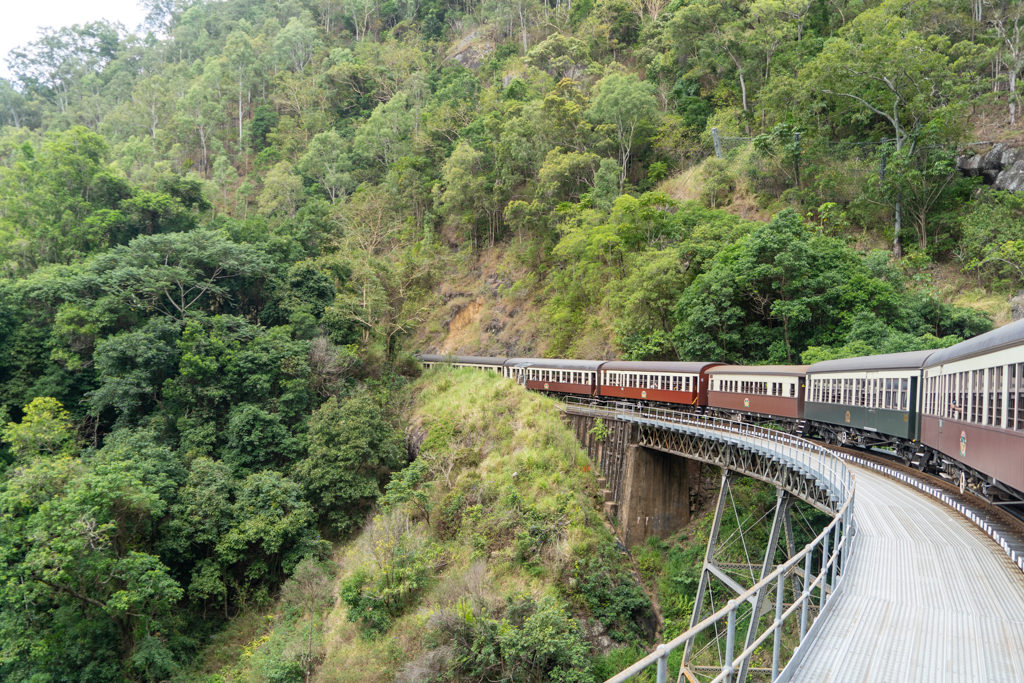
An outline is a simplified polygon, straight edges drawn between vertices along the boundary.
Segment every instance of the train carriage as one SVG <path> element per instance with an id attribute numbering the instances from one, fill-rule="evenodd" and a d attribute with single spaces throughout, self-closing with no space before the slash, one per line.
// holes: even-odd
<path id="1" fill-rule="evenodd" d="M 489 357 L 435 354 L 418 354 L 417 358 L 425 369 L 437 364 L 449 364 L 455 367 L 468 367 L 492 371 L 502 374 L 506 359 L 502 357 Z"/>
<path id="2" fill-rule="evenodd" d="M 1024 321 L 1019 321 L 934 353 L 924 366 L 924 396 L 921 421 L 921 442 L 949 458 L 1010 486 L 1019 492 L 1024 491 Z"/>
<path id="3" fill-rule="evenodd" d="M 707 402 L 708 407 L 732 414 L 759 416 L 775 416 L 789 418 L 794 421 L 802 419 L 804 407 L 804 387 L 807 365 L 776 365 L 756 366 L 718 365 L 707 372 L 709 380 Z"/>
<path id="4" fill-rule="evenodd" d="M 807 370 L 807 383 L 804 416 L 806 421 L 818 423 L 817 432 L 833 437 L 840 443 L 851 443 L 866 447 L 898 446 L 905 459 L 911 456 L 918 438 L 919 402 L 919 388 L 922 366 L 934 351 L 926 350 L 824 361 L 811 365 Z M 907 440 L 909 444 L 902 444 L 895 439 Z"/>
<path id="5" fill-rule="evenodd" d="M 597 388 L 598 373 L 603 361 L 529 358 L 510 358 L 505 362 L 504 375 L 531 390 L 594 396 Z"/>
<path id="6" fill-rule="evenodd" d="M 707 398 L 707 371 L 720 363 L 694 362 L 678 362 L 610 361 L 601 365 L 599 395 L 607 398 L 628 399 L 693 406 L 705 406 Z"/>

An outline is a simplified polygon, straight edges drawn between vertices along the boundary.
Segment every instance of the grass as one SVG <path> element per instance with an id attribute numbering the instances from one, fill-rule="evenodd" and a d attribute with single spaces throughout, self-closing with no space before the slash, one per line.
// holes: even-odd
<path id="1" fill-rule="evenodd" d="M 562 580 L 571 569 L 572 560 L 614 543 L 598 513 L 597 482 L 585 455 L 550 399 L 527 392 L 510 381 L 476 370 L 431 369 L 414 385 L 409 420 L 409 431 L 423 437 L 420 453 L 429 473 L 421 488 L 427 499 L 425 504 L 393 506 L 391 513 L 379 512 L 359 537 L 336 553 L 340 583 L 360 569 L 372 568 L 380 563 L 374 555 L 382 524 L 398 523 L 406 543 L 433 543 L 439 547 L 444 563 L 412 605 L 380 637 L 369 637 L 349 619 L 348 608 L 339 602 L 327 617 L 326 658 L 319 672 L 319 680 L 411 680 L 433 669 L 443 642 L 433 625 L 442 613 L 451 611 L 463 599 L 496 613 L 510 596 L 568 595 Z M 585 621 L 590 617 L 576 606 L 576 615 Z"/>

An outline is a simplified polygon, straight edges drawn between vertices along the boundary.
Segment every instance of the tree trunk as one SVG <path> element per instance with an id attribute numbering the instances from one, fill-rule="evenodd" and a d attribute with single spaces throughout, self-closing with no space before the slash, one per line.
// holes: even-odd
<path id="1" fill-rule="evenodd" d="M 1017 98 L 1016 86 L 1017 74 L 1017 69 L 1012 67 L 1009 71 L 1009 101 L 1010 125 L 1013 126 L 1016 124 Z"/>
<path id="2" fill-rule="evenodd" d="M 238 152 L 241 153 L 242 149 L 242 127 L 243 105 L 243 90 L 241 81 L 239 82 L 238 105 Z"/>
<path id="3" fill-rule="evenodd" d="M 894 221 L 894 230 L 893 253 L 897 259 L 901 259 L 903 256 L 903 249 L 900 235 L 902 224 L 902 201 L 897 201 L 895 206 Z"/>
<path id="4" fill-rule="evenodd" d="M 522 3 L 520 3 L 518 9 L 520 21 L 522 36 L 523 50 L 524 56 L 528 50 L 527 35 L 525 25 L 525 21 L 523 13 Z"/>

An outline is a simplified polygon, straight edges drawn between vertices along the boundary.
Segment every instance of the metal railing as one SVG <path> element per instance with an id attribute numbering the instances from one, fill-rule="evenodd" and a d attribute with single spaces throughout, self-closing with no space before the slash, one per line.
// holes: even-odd
<path id="1" fill-rule="evenodd" d="M 725 622 L 726 642 L 723 664 L 711 683 L 732 682 L 737 671 L 748 671 L 760 647 L 772 640 L 771 681 L 788 680 L 812 641 L 818 625 L 840 591 L 852 548 L 851 528 L 855 481 L 837 453 L 804 438 L 757 425 L 719 418 L 627 403 L 600 403 L 567 397 L 564 404 L 577 410 L 614 419 L 658 423 L 668 428 L 683 426 L 708 433 L 708 438 L 740 438 L 751 446 L 764 448 L 836 493 L 834 518 L 813 540 L 762 579 L 718 610 L 607 681 L 611 683 L 626 681 L 652 666 L 656 667 L 658 683 L 667 683 L 669 654 Z M 737 611 L 761 592 L 774 587 L 776 593 L 774 619 L 766 623 L 762 615 L 753 615 L 757 636 L 741 651 L 736 653 L 736 632 L 740 616 Z M 788 621 L 791 634 L 796 635 L 796 643 L 788 662 L 782 662 L 783 642 Z M 794 575 L 802 576 L 799 590 L 792 590 L 792 600 L 787 607 L 784 601 L 786 579 Z M 811 607 L 817 606 L 817 618 L 809 624 Z"/>

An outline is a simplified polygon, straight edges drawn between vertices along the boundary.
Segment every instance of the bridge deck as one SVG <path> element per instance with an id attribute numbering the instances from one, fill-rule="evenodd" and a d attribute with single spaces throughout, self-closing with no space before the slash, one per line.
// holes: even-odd
<path id="1" fill-rule="evenodd" d="M 851 466 L 856 477 L 855 522 L 858 536 L 842 594 L 821 624 L 821 631 L 792 679 L 817 683 L 825 681 L 1024 681 L 1024 575 L 984 533 L 954 511 L 866 468 Z"/>

